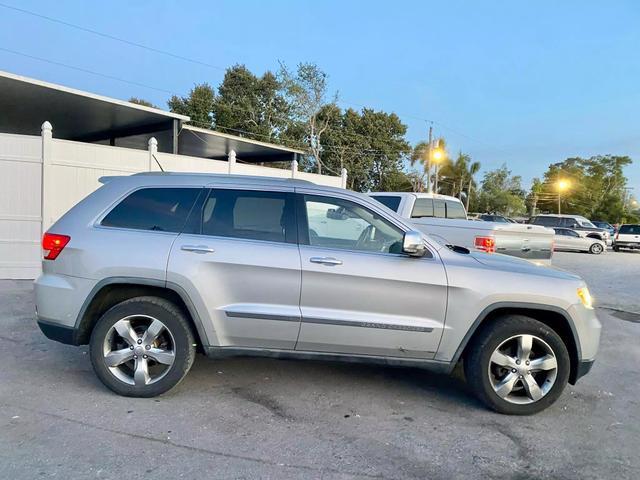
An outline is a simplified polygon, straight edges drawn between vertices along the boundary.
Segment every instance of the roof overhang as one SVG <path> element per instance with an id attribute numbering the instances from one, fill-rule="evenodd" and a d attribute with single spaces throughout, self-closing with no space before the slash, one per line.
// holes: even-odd
<path id="1" fill-rule="evenodd" d="M 43 121 L 48 121 L 53 125 L 55 137 L 65 139 L 91 142 L 172 129 L 174 120 L 185 121 L 190 117 L 90 93 L 5 72 L 0 72 L 0 132 L 33 135 L 39 135 Z"/>
<path id="2" fill-rule="evenodd" d="M 183 124 L 179 137 L 179 152 L 184 155 L 226 160 L 228 155 L 231 150 L 235 151 L 237 159 L 245 161 L 258 162 L 290 161 L 295 159 L 296 155 L 304 155 L 304 151 L 245 138 Z"/>
<path id="3" fill-rule="evenodd" d="M 226 159 L 229 152 L 234 150 L 238 159 L 249 162 L 291 161 L 303 151 L 182 124 L 190 120 L 187 116 L 90 93 L 6 72 L 0 71 L 0 132 L 28 135 L 40 135 L 42 125 L 46 120 L 52 124 L 54 138 L 94 143 L 101 142 L 129 148 L 146 149 L 148 139 L 153 136 L 158 140 L 158 150 L 172 153 L 174 146 L 174 132 L 180 132 L 178 136 L 177 153 L 192 156 L 216 159 Z"/>

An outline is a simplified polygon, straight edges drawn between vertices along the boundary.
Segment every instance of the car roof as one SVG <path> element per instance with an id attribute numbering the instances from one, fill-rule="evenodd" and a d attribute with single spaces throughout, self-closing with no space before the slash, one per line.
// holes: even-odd
<path id="1" fill-rule="evenodd" d="M 418 192 L 369 192 L 368 195 L 383 196 L 413 196 L 417 198 L 433 198 L 440 199 L 451 200 L 462 203 L 460 199 L 452 196 L 434 193 Z"/>

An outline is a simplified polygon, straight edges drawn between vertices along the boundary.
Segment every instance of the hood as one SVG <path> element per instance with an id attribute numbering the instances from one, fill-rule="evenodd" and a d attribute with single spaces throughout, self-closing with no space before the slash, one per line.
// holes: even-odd
<path id="1" fill-rule="evenodd" d="M 556 268 L 536 264 L 530 261 L 506 255 L 493 253 L 472 252 L 468 254 L 481 264 L 492 269 L 517 273 L 522 273 L 542 276 L 559 279 L 576 280 L 580 280 L 579 276 L 567 272 Z"/>

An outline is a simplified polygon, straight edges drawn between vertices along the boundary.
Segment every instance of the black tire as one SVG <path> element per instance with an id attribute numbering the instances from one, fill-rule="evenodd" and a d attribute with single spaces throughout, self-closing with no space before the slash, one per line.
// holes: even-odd
<path id="1" fill-rule="evenodd" d="M 116 305 L 103 314 L 96 324 L 92 332 L 90 340 L 90 356 L 95 373 L 105 386 L 120 395 L 132 397 L 153 397 L 164 393 L 176 386 L 185 376 L 191 368 L 195 358 L 195 340 L 190 324 L 184 313 L 172 302 L 158 297 L 146 296 L 128 299 Z M 119 320 L 133 315 L 145 315 L 160 320 L 170 334 L 172 339 L 174 355 L 173 363 L 168 367 L 162 377 L 153 383 L 145 385 L 133 385 L 121 380 L 114 375 L 106 363 L 103 349 L 110 330 Z"/>
<path id="2" fill-rule="evenodd" d="M 613 246 L 613 250 L 616 252 L 619 252 L 620 250 L 621 249 L 617 246 Z"/>
<path id="3" fill-rule="evenodd" d="M 474 337 L 465 357 L 464 363 L 466 380 L 477 397 L 490 408 L 500 413 L 515 415 L 529 415 L 537 413 L 547 408 L 557 400 L 566 386 L 570 372 L 570 358 L 565 344 L 556 332 L 541 322 L 529 317 L 520 315 L 508 315 L 496 319 L 481 327 Z M 490 359 L 494 351 L 505 341 L 517 335 L 533 335 L 544 341 L 553 350 L 557 363 L 555 382 L 549 391 L 539 400 L 526 404 L 513 403 L 500 397 L 494 390 L 489 377 Z"/>
<path id="4" fill-rule="evenodd" d="M 589 253 L 597 255 L 603 253 L 604 249 L 599 243 L 595 243 L 590 246 Z"/>

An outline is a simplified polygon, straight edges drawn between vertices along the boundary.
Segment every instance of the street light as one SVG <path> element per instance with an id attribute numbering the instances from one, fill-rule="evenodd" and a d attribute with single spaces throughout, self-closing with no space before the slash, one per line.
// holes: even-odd
<path id="1" fill-rule="evenodd" d="M 558 192 L 558 213 L 560 216 L 561 210 L 561 196 L 563 191 L 569 188 L 570 184 L 569 180 L 560 179 L 557 184 Z"/>
<path id="2" fill-rule="evenodd" d="M 438 147 L 439 148 L 435 148 L 432 152 L 432 159 L 435 163 L 435 193 L 438 193 L 438 183 L 439 165 L 440 161 L 444 159 L 444 153 L 442 149 Z"/>

